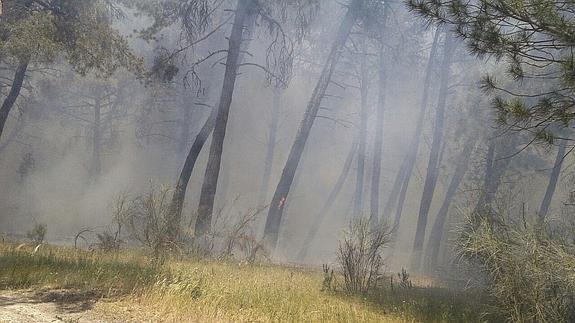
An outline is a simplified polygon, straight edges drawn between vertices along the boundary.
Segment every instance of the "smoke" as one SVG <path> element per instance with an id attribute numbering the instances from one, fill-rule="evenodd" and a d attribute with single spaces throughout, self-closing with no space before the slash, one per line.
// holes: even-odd
<path id="1" fill-rule="evenodd" d="M 118 139 L 102 146 L 101 160 L 102 172 L 95 178 L 89 171 L 92 157 L 92 117 L 89 110 L 73 111 L 75 118 L 62 114 L 61 107 L 76 102 L 83 102 L 62 95 L 94 87 L 93 79 L 74 76 L 73 82 L 63 82 L 59 76 L 48 77 L 51 87 L 27 92 L 44 113 L 36 119 L 25 113 L 26 123 L 23 131 L 0 156 L 0 233 L 23 233 L 35 223 L 47 223 L 49 241 L 64 241 L 83 228 L 106 228 L 111 220 L 110 208 L 118 194 L 125 191 L 136 195 L 154 185 L 175 184 L 191 143 L 209 114 L 206 105 L 217 106 L 224 66 L 215 59 L 193 70 L 202 80 L 201 86 L 184 84 L 184 79 L 191 74 L 190 64 L 225 46 L 228 30 L 224 28 L 208 41 L 190 50 L 180 62 L 178 76 L 169 84 L 143 84 L 123 71 L 111 79 L 126 78 L 130 82 L 101 81 L 115 91 L 123 91 L 122 118 L 110 123 L 103 133 L 108 141 L 115 130 Z M 354 34 L 325 98 L 309 139 L 289 197 L 280 235 L 278 257 L 289 260 L 294 259 L 316 214 L 323 205 L 341 173 L 348 153 L 359 132 L 360 91 L 357 72 L 359 59 L 352 46 L 359 36 Z M 266 82 L 266 74 L 255 66 L 243 66 L 239 73 L 229 118 L 215 209 L 235 214 L 257 207 L 272 116 L 273 90 Z M 398 15 L 384 46 L 387 57 L 388 85 L 386 91 L 380 207 L 383 211 L 396 176 L 408 153 L 419 115 L 424 73 L 434 32 L 407 18 L 404 8 L 397 8 Z M 292 80 L 281 96 L 281 108 L 271 176 L 267 189 L 268 204 L 275 189 L 294 138 L 342 13 L 340 5 L 326 3 L 306 39 L 297 49 Z M 450 87 L 438 185 L 433 200 L 428 227 L 432 225 L 454 167 L 454 157 L 461 148 L 462 138 L 468 135 L 484 137 L 493 124 L 491 116 L 475 115 L 471 106 L 478 87 L 464 74 L 472 69 L 460 62 L 470 59 L 460 47 L 450 80 Z M 376 54 L 379 45 L 368 46 L 369 72 L 368 126 L 365 186 L 362 215 L 352 214 L 356 165 L 354 161 L 344 186 L 323 222 L 306 261 L 317 263 L 332 261 L 342 231 L 354 216 L 368 216 L 378 87 Z M 440 72 L 437 66 L 432 71 L 430 94 L 419 151 L 409 187 L 395 247 L 395 265 L 401 266 L 411 250 L 429 154 Z M 477 195 L 461 193 L 479 188 L 486 147 L 483 142 L 473 155 L 473 164 L 450 212 L 455 219 L 462 219 L 461 209 L 469 206 Z M 209 140 L 202 151 L 188 187 L 184 213 L 186 226 L 194 216 L 207 160 Z M 149 66 L 161 46 L 177 46 L 181 31 L 174 27 L 163 31 L 159 40 L 146 43 L 134 37 L 130 40 L 138 54 L 146 58 Z M 249 49 L 248 62 L 263 62 L 269 41 L 263 33 L 256 33 Z M 23 177 L 19 172 L 27 152 L 34 158 L 34 167 Z M 540 193 L 522 192 L 519 199 L 536 206 Z M 531 186 L 544 183 L 545 173 L 535 171 L 527 180 Z M 131 17 L 125 31 L 146 25 L 147 19 Z M 46 77 L 33 71 L 27 81 L 33 87 Z M 380 215 L 387 223 L 393 222 L 393 213 Z M 184 123 L 189 126 L 189 135 L 183 136 Z M 16 122 L 10 119 L 7 134 Z M 53 67 L 66 71 L 62 63 Z"/>

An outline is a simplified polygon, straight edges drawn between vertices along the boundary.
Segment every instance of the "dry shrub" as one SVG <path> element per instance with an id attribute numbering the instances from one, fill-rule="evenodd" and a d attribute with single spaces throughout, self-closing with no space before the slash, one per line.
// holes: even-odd
<path id="1" fill-rule="evenodd" d="M 257 223 L 262 213 L 265 209 L 265 207 L 256 208 L 234 212 L 236 204 L 240 199 L 240 195 L 237 195 L 233 200 L 222 207 L 213 214 L 212 224 L 210 230 L 200 236 L 194 236 L 192 224 L 190 224 L 189 230 L 184 231 L 185 244 L 187 248 L 186 252 L 194 257 L 203 258 L 210 258 L 220 260 L 237 260 L 252 263 L 258 260 L 267 259 L 268 255 L 264 248 L 256 232 Z M 192 218 L 192 223 L 195 219 Z"/>
<path id="2" fill-rule="evenodd" d="M 97 249 L 104 252 L 119 252 L 122 242 L 116 233 L 112 233 L 108 231 L 105 231 L 101 233 L 96 233 L 96 237 L 98 241 L 92 246 L 93 249 Z"/>
<path id="3" fill-rule="evenodd" d="M 383 250 L 391 241 L 391 231 L 388 226 L 384 225 L 378 228 L 372 228 L 369 221 L 365 219 L 359 219 L 351 222 L 349 229 L 344 238 L 340 243 L 337 254 L 337 259 L 342 271 L 343 279 L 343 287 L 346 291 L 356 293 L 365 293 L 377 286 L 377 282 L 381 277 L 384 265 L 383 256 Z"/>
<path id="4" fill-rule="evenodd" d="M 37 224 L 29 231 L 28 231 L 26 235 L 29 240 L 36 246 L 41 245 L 44 241 L 47 231 L 47 225 L 43 224 Z"/>
<path id="5" fill-rule="evenodd" d="M 178 248 L 177 242 L 170 239 L 168 227 L 168 223 L 170 216 L 171 189 L 166 186 L 155 187 L 152 185 L 147 192 L 131 198 L 126 194 L 121 194 L 117 201 L 114 216 L 120 225 L 122 224 L 126 227 L 131 239 L 138 241 L 152 252 L 153 260 L 161 260 L 165 257 L 165 252 L 174 250 Z"/>
<path id="6" fill-rule="evenodd" d="M 147 192 L 132 198 L 127 194 L 122 194 L 118 197 L 114 210 L 114 220 L 118 225 L 115 237 L 119 237 L 120 230 L 125 227 L 130 239 L 136 241 L 151 251 L 155 260 L 162 260 L 167 254 L 171 253 L 175 255 L 198 258 L 237 259 L 254 262 L 258 256 L 266 255 L 254 231 L 255 223 L 264 208 L 254 209 L 234 216 L 229 211 L 224 215 L 223 208 L 216 213 L 214 217 L 211 231 L 201 236 L 194 236 L 192 228 L 184 231 L 177 241 L 172 240 L 169 233 L 170 207 L 172 191 L 168 186 L 152 187 Z M 101 236 L 107 241 L 114 241 L 112 236 Z M 237 201 L 239 197 L 234 200 L 232 204 Z"/>
<path id="7" fill-rule="evenodd" d="M 464 258 L 480 265 L 487 278 L 487 287 L 494 300 L 495 309 L 510 321 L 521 322 L 575 322 L 575 255 L 573 247 L 551 238 L 548 232 L 542 226 L 526 227 L 522 230 L 513 229 L 505 225 L 490 225 L 487 220 L 481 220 L 469 226 L 462 233 L 458 245 Z"/>
<path id="8" fill-rule="evenodd" d="M 225 241 L 225 246 L 222 255 L 227 258 L 236 257 L 251 263 L 255 262 L 259 254 L 267 259 L 268 255 L 259 239 L 258 240 L 254 231 L 254 225 L 257 220 L 259 215 L 267 208 L 263 207 L 259 207 L 261 208 L 249 210 L 246 212 L 239 214 L 238 220 L 230 227 L 223 230 L 223 237 Z"/>
<path id="9" fill-rule="evenodd" d="M 323 276 L 322 288 L 321 291 L 325 291 L 334 290 L 335 288 L 335 274 L 333 268 L 332 268 L 327 264 L 322 264 Z"/>

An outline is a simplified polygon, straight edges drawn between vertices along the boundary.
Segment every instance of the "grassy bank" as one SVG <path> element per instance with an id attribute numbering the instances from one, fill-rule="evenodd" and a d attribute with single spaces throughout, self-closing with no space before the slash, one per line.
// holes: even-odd
<path id="1" fill-rule="evenodd" d="M 123 252 L 116 254 L 93 253 L 58 247 L 43 247 L 35 253 L 31 250 L 17 249 L 15 245 L 0 245 L 0 287 L 16 289 L 23 288 L 62 288 L 98 291 L 99 295 L 114 300 L 106 303 L 111 311 L 135 306 L 142 310 L 137 313 L 148 320 L 179 321 L 278 321 L 305 322 L 325 321 L 334 322 L 401 322 L 405 321 L 446 322 L 471 322 L 481 320 L 481 306 L 476 295 L 439 288 L 384 289 L 366 296 L 349 295 L 337 291 L 322 291 L 322 274 L 318 271 L 272 265 L 249 265 L 227 262 L 193 261 L 169 261 L 161 267 L 151 267 L 146 257 L 133 252 Z"/>

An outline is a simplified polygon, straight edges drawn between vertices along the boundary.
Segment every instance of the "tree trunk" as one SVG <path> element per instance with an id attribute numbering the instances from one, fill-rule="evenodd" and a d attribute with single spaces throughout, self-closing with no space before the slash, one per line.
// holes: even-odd
<path id="1" fill-rule="evenodd" d="M 196 136 L 187 156 L 183 167 L 177 182 L 172 199 L 170 209 L 171 219 L 168 224 L 168 229 L 170 237 L 173 242 L 179 236 L 179 228 L 181 221 L 184 202 L 188 184 L 194 169 L 197 160 L 205 143 L 214 129 L 218 110 L 216 109 L 212 109 L 211 113 L 199 132 Z M 255 22 L 255 17 L 251 17 L 248 20 L 248 25 L 244 32 L 245 36 L 251 35 Z M 245 37 L 247 39 L 242 42 L 244 49 L 247 49 L 250 40 Z M 239 53 L 239 61 L 241 62 L 243 57 L 243 53 Z"/>
<path id="2" fill-rule="evenodd" d="M 210 231 L 214 203 L 223 151 L 223 146 L 226 133 L 227 123 L 234 90 L 245 25 L 247 19 L 255 3 L 251 0 L 238 0 L 233 27 L 230 37 L 226 62 L 226 67 L 221 95 L 214 128 L 208 160 L 203 182 L 198 209 L 198 216 L 195 227 L 195 235 L 201 235 Z"/>
<path id="3" fill-rule="evenodd" d="M 442 142 L 448 87 L 449 73 L 453 51 L 453 40 L 450 34 L 446 31 L 444 45 L 444 55 L 442 65 L 442 72 L 440 80 L 440 88 L 435 120 L 431 149 L 427 169 L 427 173 L 421 200 L 420 207 L 412 253 L 411 266 L 411 270 L 416 271 L 420 270 L 421 258 L 421 254 L 424 242 L 428 216 L 436 185 L 439 169 L 439 158 Z"/>
<path id="4" fill-rule="evenodd" d="M 396 205 L 395 205 L 398 201 L 403 184 L 405 180 L 407 169 L 407 163 L 409 160 L 408 155 L 406 155 L 397 172 L 392 186 L 392 189 L 386 201 L 383 213 L 384 218 L 382 220 L 388 219 L 388 222 L 391 218 L 391 213 L 394 209 Z M 391 228 L 395 231 L 394 227 Z"/>
<path id="5" fill-rule="evenodd" d="M 304 261 L 307 256 L 310 247 L 320 227 L 325 216 L 330 210 L 341 190 L 347 178 L 357 151 L 357 144 L 353 142 L 352 146 L 344 163 L 343 169 L 327 199 L 320 211 L 313 217 L 313 222 L 303 243 L 302 247 L 298 253 L 297 258 L 300 261 Z"/>
<path id="6" fill-rule="evenodd" d="M 10 132 L 7 136 L 6 139 L 2 140 L 0 144 L 0 155 L 1 155 L 3 151 L 9 147 L 12 142 L 16 139 L 23 129 L 25 125 L 25 121 L 24 116 L 21 116 L 16 125 Z"/>
<path id="7" fill-rule="evenodd" d="M 496 143 L 495 139 L 489 140 L 488 148 L 485 159 L 485 171 L 484 178 L 483 189 L 476 205 L 474 209 L 473 214 L 478 216 L 487 211 L 487 205 L 490 204 L 491 197 L 487 197 L 495 194 L 495 192 L 489 193 L 494 190 L 493 186 L 494 168 L 495 153 Z"/>
<path id="8" fill-rule="evenodd" d="M 281 107 L 281 94 L 282 90 L 278 88 L 274 88 L 273 93 L 273 100 L 271 112 L 271 123 L 270 121 L 269 131 L 264 169 L 259 195 L 259 205 L 262 206 L 267 202 L 267 194 L 269 187 L 275 151 L 275 148 L 277 140 L 277 134 L 279 122 L 279 118 Z"/>
<path id="9" fill-rule="evenodd" d="M 567 140 L 561 140 L 557 154 L 555 159 L 554 166 L 551 172 L 543 201 L 542 201 L 538 215 L 540 221 L 545 220 L 547 214 L 555 191 L 558 180 L 561 170 L 562 165 L 565 155 L 567 144 Z"/>
<path id="10" fill-rule="evenodd" d="M 170 220 L 168 224 L 168 231 L 171 240 L 174 242 L 179 234 L 179 227 L 181 222 L 183 206 L 188 183 L 190 179 L 196 162 L 204 145 L 214 128 L 217 111 L 214 108 L 199 132 L 196 136 L 188 154 L 184 165 L 181 172 L 175 189 L 173 195 L 170 207 Z"/>
<path id="11" fill-rule="evenodd" d="M 101 97 L 96 97 L 94 104 L 94 116 L 92 144 L 92 157 L 90 169 L 90 175 L 92 180 L 97 180 L 101 173 L 101 151 L 102 147 L 101 132 Z"/>
<path id="12" fill-rule="evenodd" d="M 182 103 L 183 117 L 182 115 L 181 126 L 180 140 L 178 147 L 178 153 L 184 154 L 188 145 L 190 140 L 191 130 L 190 126 L 192 122 L 192 113 L 191 108 L 192 100 L 186 96 Z"/>
<path id="13" fill-rule="evenodd" d="M 26 59 L 21 60 L 19 64 L 16 69 L 13 80 L 10 90 L 7 96 L 4 100 L 0 109 L 0 138 L 2 134 L 10 112 L 14 105 L 17 99 L 20 94 L 23 83 L 28 66 L 29 62 L 29 58 L 24 58 Z"/>
<path id="14" fill-rule="evenodd" d="M 483 189 L 473 212 L 474 218 L 476 220 L 483 217 L 487 218 L 492 226 L 495 224 L 494 212 L 492 208 L 492 204 L 494 200 L 502 178 L 508 167 L 511 161 L 509 157 L 498 160 L 496 160 L 496 151 L 499 143 L 496 139 L 492 139 L 489 143 L 488 150 L 486 156 L 486 160 L 484 180 Z M 506 148 L 501 150 L 505 152 Z"/>
<path id="15" fill-rule="evenodd" d="M 398 231 L 404 204 L 406 199 L 407 191 L 416 162 L 425 118 L 425 113 L 427 109 L 429 97 L 429 90 L 431 85 L 432 73 L 439 40 L 440 30 L 438 27 L 435 32 L 430 54 L 425 72 L 423 90 L 421 103 L 419 111 L 419 117 L 416 126 L 416 131 L 410 141 L 409 149 L 394 182 L 393 188 L 385 207 L 384 215 L 391 217 L 391 212 L 397 203 L 396 211 L 393 222 L 392 229 L 394 233 Z"/>
<path id="16" fill-rule="evenodd" d="M 368 104 L 368 91 L 369 79 L 368 75 L 365 40 L 364 40 L 362 57 L 361 58 L 361 78 L 360 82 L 361 102 L 360 120 L 359 139 L 359 144 L 356 173 L 356 185 L 354 199 L 354 205 L 352 217 L 363 217 L 363 198 L 365 171 L 365 167 L 367 144 Z"/>
<path id="17" fill-rule="evenodd" d="M 381 173 L 381 168 L 383 149 L 383 133 L 385 110 L 386 86 L 387 81 L 386 66 L 385 67 L 386 60 L 383 43 L 380 48 L 379 59 L 379 78 L 378 101 L 378 105 L 376 113 L 376 125 L 374 143 L 373 170 L 372 177 L 370 203 L 370 222 L 373 226 L 380 221 L 379 208 Z M 386 6 L 385 11 L 387 14 L 388 9 Z M 387 15 L 385 14 L 384 17 L 384 22 Z"/>
<path id="18" fill-rule="evenodd" d="M 264 234 L 268 248 L 273 251 L 277 243 L 279 229 L 285 205 L 285 201 L 289 193 L 291 185 L 303 151 L 325 92 L 330 83 L 333 72 L 341 55 L 341 51 L 358 17 L 363 0 L 353 0 L 349 6 L 346 14 L 340 26 L 321 75 L 317 83 L 307 107 L 304 117 L 297 132 L 295 140 L 292 146 L 286 163 L 283 169 L 281 177 L 275 191 L 267 216 Z"/>
<path id="19" fill-rule="evenodd" d="M 435 268 L 438 258 L 445 225 L 449 209 L 457 190 L 467 171 L 472 152 L 473 152 L 477 140 L 475 136 L 470 136 L 466 141 L 462 150 L 457 158 L 455 170 L 449 185 L 443 202 L 436 216 L 429 238 L 426 252 L 429 262 L 429 269 Z"/>

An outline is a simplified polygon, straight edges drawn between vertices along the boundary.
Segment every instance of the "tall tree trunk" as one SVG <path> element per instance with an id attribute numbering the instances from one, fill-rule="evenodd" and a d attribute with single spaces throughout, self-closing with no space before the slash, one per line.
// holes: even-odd
<path id="1" fill-rule="evenodd" d="M 344 163 L 343 169 L 333 188 L 320 211 L 314 216 L 312 224 L 307 234 L 302 247 L 298 253 L 297 258 L 300 261 L 304 261 L 307 256 L 310 247 L 320 227 L 325 216 L 330 210 L 344 185 L 350 171 L 353 160 L 356 154 L 358 145 L 354 142 Z"/>
<path id="2" fill-rule="evenodd" d="M 497 140 L 492 138 L 489 142 L 488 149 L 486 155 L 484 180 L 482 192 L 473 211 L 473 220 L 476 221 L 481 218 L 487 218 L 491 226 L 495 225 L 496 220 L 492 205 L 504 174 L 509 166 L 512 158 L 507 157 L 499 159 L 496 159 L 497 146 L 502 146 L 500 154 L 505 154 L 508 149 L 502 144 L 501 140 L 507 139 L 503 138 Z M 513 142 L 511 142 L 511 146 L 513 146 Z"/>
<path id="3" fill-rule="evenodd" d="M 186 99 L 183 100 L 182 105 L 183 114 L 181 122 L 181 126 L 180 141 L 178 147 L 178 153 L 185 153 L 186 149 L 188 146 L 190 139 L 191 131 L 190 127 L 192 120 L 191 101 L 186 95 Z"/>
<path id="4" fill-rule="evenodd" d="M 101 173 L 101 151 L 102 147 L 101 128 L 101 97 L 96 97 L 94 104 L 94 116 L 92 144 L 92 157 L 90 169 L 90 175 L 93 180 L 97 180 Z"/>
<path id="5" fill-rule="evenodd" d="M 273 91 L 273 100 L 271 112 L 271 120 L 269 130 L 264 169 L 258 200 L 261 207 L 267 202 L 267 194 L 269 187 L 277 139 L 277 134 L 279 122 L 279 118 L 281 107 L 281 95 L 282 90 L 276 87 Z"/>
<path id="6" fill-rule="evenodd" d="M 470 160 L 477 140 L 475 136 L 470 136 L 466 141 L 462 150 L 457 158 L 455 170 L 449 185 L 443 202 L 437 214 L 429 238 L 426 253 L 428 260 L 429 269 L 435 268 L 438 259 L 442 237 L 444 232 L 445 224 L 450 206 L 457 191 L 467 171 Z"/>
<path id="7" fill-rule="evenodd" d="M 268 213 L 264 232 L 267 245 L 270 250 L 274 250 L 277 244 L 278 234 L 285 204 L 295 173 L 315 119 L 326 90 L 331 81 L 331 77 L 341 55 L 341 51 L 358 17 L 363 1 L 359 0 L 353 0 L 349 6 L 346 14 L 339 28 L 334 42 L 320 77 L 309 102 L 303 119 L 297 132 L 295 140 L 292 146 L 286 163 L 283 169 L 282 174 L 272 199 Z"/>
<path id="8" fill-rule="evenodd" d="M 416 271 L 420 270 L 421 258 L 421 254 L 424 242 L 428 216 L 436 185 L 439 169 L 439 159 L 442 142 L 445 114 L 445 110 L 448 93 L 448 84 L 452 54 L 453 54 L 453 40 L 450 34 L 446 31 L 444 45 L 444 55 L 442 65 L 442 72 L 440 80 L 440 88 L 435 120 L 431 149 L 427 169 L 427 173 L 421 200 L 412 253 L 411 266 L 411 270 Z"/>
<path id="9" fill-rule="evenodd" d="M 495 182 L 492 178 L 495 176 L 494 167 L 495 157 L 496 141 L 495 139 L 491 139 L 488 144 L 488 148 L 485 159 L 485 168 L 483 188 L 477 203 L 474 209 L 473 213 L 476 215 L 480 215 L 486 211 L 492 199 L 491 196 L 495 194 L 493 184 Z"/>
<path id="10" fill-rule="evenodd" d="M 181 222 L 183 206 L 188 183 L 190 179 L 196 162 L 204 145 L 214 128 L 217 110 L 213 109 L 199 132 L 196 136 L 188 154 L 174 191 L 170 207 L 170 219 L 168 223 L 168 230 L 170 238 L 173 242 L 176 240 L 179 234 L 179 227 Z"/>
<path id="11" fill-rule="evenodd" d="M 392 189 L 386 201 L 383 213 L 384 218 L 382 220 L 388 219 L 388 221 L 391 220 L 391 213 L 394 209 L 398 201 L 403 184 L 405 180 L 407 169 L 407 163 L 409 160 L 408 155 L 406 155 L 403 160 L 393 182 Z"/>
<path id="12" fill-rule="evenodd" d="M 235 12 L 235 18 L 230 37 L 226 62 L 226 67 L 221 95 L 213 133 L 209 155 L 200 197 L 195 228 L 195 235 L 201 235 L 210 231 L 215 197 L 222 158 L 223 148 L 230 108 L 233 96 L 243 38 L 245 23 L 253 8 L 254 4 L 253 0 L 238 0 L 237 6 Z"/>
<path id="13" fill-rule="evenodd" d="M 368 76 L 365 40 L 363 40 L 363 51 L 361 59 L 361 77 L 360 81 L 361 103 L 359 136 L 359 146 L 356 173 L 356 185 L 354 199 L 354 207 L 352 217 L 363 217 L 363 210 L 364 212 L 363 204 L 364 200 L 363 196 L 364 188 L 365 168 L 367 144 L 368 105 L 369 78 Z"/>
<path id="14" fill-rule="evenodd" d="M 416 127 L 416 131 L 410 141 L 409 149 L 394 182 L 393 188 L 385 206 L 384 215 L 391 218 L 391 213 L 397 202 L 397 206 L 393 222 L 392 229 L 394 233 L 398 230 L 409 184 L 417 158 L 425 117 L 425 113 L 427 109 L 433 69 L 434 64 L 441 32 L 439 28 L 437 28 L 434 35 L 434 39 L 432 45 L 425 72 L 422 97 Z"/>
<path id="15" fill-rule="evenodd" d="M 376 113 L 376 125 L 374 142 L 373 169 L 372 177 L 370 203 L 370 222 L 373 226 L 380 221 L 379 208 L 381 173 L 381 168 L 383 149 L 383 132 L 385 112 L 386 85 L 387 81 L 386 65 L 386 60 L 383 43 L 380 48 L 379 59 L 379 77 L 378 100 L 378 105 Z M 388 7 L 385 7 L 384 22 L 385 22 L 388 10 Z"/>
<path id="16" fill-rule="evenodd" d="M 5 139 L 0 142 L 0 155 L 1 155 L 3 151 L 9 147 L 11 143 L 15 140 L 23 129 L 25 125 L 25 119 L 23 115 L 19 118 L 19 119 L 15 127 L 12 128 L 12 129 L 6 137 Z"/>
<path id="17" fill-rule="evenodd" d="M 4 100 L 0 108 L 0 138 L 2 134 L 7 120 L 10 112 L 14 105 L 17 99 L 20 94 L 23 83 L 28 66 L 29 62 L 29 58 L 24 58 L 26 59 L 22 59 L 16 69 L 11 87 L 9 92 L 7 96 Z"/>
<path id="18" fill-rule="evenodd" d="M 556 187 L 561 170 L 562 165 L 565 155 L 567 144 L 567 140 L 561 140 L 557 154 L 555 159 L 554 166 L 550 174 L 549 181 L 546 190 L 545 195 L 542 201 L 538 215 L 541 222 L 546 218 Z"/>
<path id="19" fill-rule="evenodd" d="M 187 156 L 174 191 L 170 207 L 171 218 L 168 224 L 168 228 L 170 239 L 175 240 L 179 234 L 179 228 L 181 221 L 184 202 L 188 184 L 194 169 L 197 160 L 205 143 L 214 129 L 218 110 L 214 108 L 207 119 L 199 132 L 196 136 Z M 255 15 L 248 18 L 246 30 L 242 33 L 245 39 L 242 43 L 242 47 L 246 50 L 250 42 L 249 37 L 253 31 L 255 20 Z M 243 55 L 241 51 L 239 55 L 238 63 L 243 60 Z"/>

